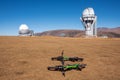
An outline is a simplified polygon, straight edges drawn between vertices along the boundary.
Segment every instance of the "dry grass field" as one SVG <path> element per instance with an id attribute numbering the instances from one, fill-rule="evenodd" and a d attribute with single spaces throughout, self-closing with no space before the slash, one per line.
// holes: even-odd
<path id="1" fill-rule="evenodd" d="M 94 39 L 76 38 L 72 38 L 52 37 L 7 37 L 1 36 L 0 39 L 0 80 L 120 80 L 120 39 L 114 38 L 102 39 L 98 38 Z M 62 50 L 66 51 L 64 52 L 66 56 L 72 56 L 83 57 L 84 59 L 85 60 L 81 63 L 86 63 L 87 65 L 88 66 L 81 71 L 72 70 L 67 72 L 66 73 L 66 77 L 62 76 L 61 72 L 48 71 L 47 68 L 48 66 L 52 66 L 61 64 L 60 62 L 56 61 L 51 61 L 51 57 L 58 56 L 59 56 Z M 64 62 L 67 64 L 69 63 L 74 64 L 73 62 Z M 81 62 L 76 62 L 79 63 Z"/>

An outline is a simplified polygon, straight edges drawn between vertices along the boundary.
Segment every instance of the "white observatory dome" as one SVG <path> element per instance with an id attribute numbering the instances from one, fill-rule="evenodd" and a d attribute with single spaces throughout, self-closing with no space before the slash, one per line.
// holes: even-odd
<path id="1" fill-rule="evenodd" d="M 28 30 L 29 29 L 27 25 L 25 24 L 21 24 L 19 28 L 19 30 Z"/>
<path id="2" fill-rule="evenodd" d="M 84 17 L 94 16 L 95 14 L 93 8 L 86 8 L 83 12 L 82 16 L 83 14 L 83 18 Z"/>
<path id="3" fill-rule="evenodd" d="M 29 34 L 30 31 L 27 25 L 25 24 L 21 24 L 19 28 L 19 34 Z"/>

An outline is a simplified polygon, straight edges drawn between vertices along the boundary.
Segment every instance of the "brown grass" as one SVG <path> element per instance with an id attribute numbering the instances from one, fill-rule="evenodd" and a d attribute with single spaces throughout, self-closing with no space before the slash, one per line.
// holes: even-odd
<path id="1" fill-rule="evenodd" d="M 112 39 L 114 38 L 106 39 L 94 39 L 74 38 L 68 38 L 50 37 L 0 37 L 0 80 L 120 80 L 120 39 Z M 78 71 L 74 70 L 66 72 L 66 77 L 63 77 L 61 73 L 61 72 L 48 71 L 47 68 L 48 66 L 52 66 L 62 64 L 59 62 L 55 61 L 51 61 L 51 57 L 58 56 L 59 56 L 61 52 L 64 48 L 65 52 L 65 55 L 68 56 L 74 56 L 83 57 L 84 59 L 85 60 L 81 63 L 86 63 L 87 65 L 87 67 L 81 71 Z M 69 63 L 71 62 L 67 62 L 65 63 Z"/>

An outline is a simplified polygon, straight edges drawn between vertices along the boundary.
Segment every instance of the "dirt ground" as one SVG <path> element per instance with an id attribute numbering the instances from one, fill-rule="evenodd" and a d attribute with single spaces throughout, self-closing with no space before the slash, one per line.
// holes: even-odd
<path id="1" fill-rule="evenodd" d="M 120 80 L 120 39 L 116 38 L 101 39 L 99 38 L 94 39 L 90 38 L 91 39 L 79 38 L 72 38 L 52 37 L 9 37 L 1 36 L 0 39 L 0 80 Z M 88 66 L 81 71 L 72 70 L 66 72 L 66 77 L 62 76 L 61 72 L 53 71 L 49 71 L 48 72 L 47 67 L 50 66 L 60 65 L 61 63 L 57 61 L 51 61 L 51 57 L 59 56 L 60 55 L 62 50 L 66 51 L 64 53 L 65 56 L 75 56 L 84 58 L 84 61 L 82 62 L 74 62 L 77 63 L 84 63 Z M 75 64 L 72 62 L 65 62 L 65 64 L 71 63 L 69 64 Z"/>

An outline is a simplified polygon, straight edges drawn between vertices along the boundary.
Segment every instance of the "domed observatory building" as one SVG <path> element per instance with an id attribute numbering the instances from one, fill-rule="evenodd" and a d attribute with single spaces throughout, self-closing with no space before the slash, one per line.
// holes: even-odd
<path id="1" fill-rule="evenodd" d="M 33 36 L 34 34 L 33 30 L 29 30 L 29 27 L 25 24 L 21 24 L 19 28 L 19 33 L 18 31 L 20 37 L 21 36 Z"/>
<path id="2" fill-rule="evenodd" d="M 97 37 L 97 30 L 96 25 L 97 17 L 94 12 L 93 8 L 87 8 L 83 11 L 82 16 L 80 19 L 82 21 L 84 28 L 85 26 L 85 31 L 86 37 Z"/>

